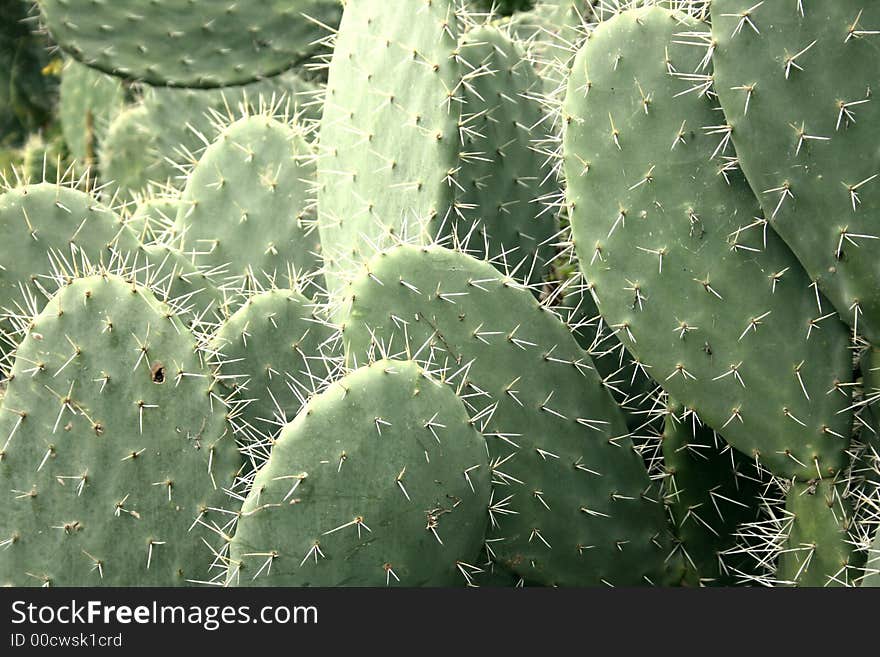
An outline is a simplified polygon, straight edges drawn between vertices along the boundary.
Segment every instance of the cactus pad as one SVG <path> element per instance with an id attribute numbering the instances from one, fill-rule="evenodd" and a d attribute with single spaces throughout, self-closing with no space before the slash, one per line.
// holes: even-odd
<path id="1" fill-rule="evenodd" d="M 880 106 L 874 98 L 876 83 L 876 31 L 880 26 L 880 6 L 860 0 L 839 0 L 817 3 L 790 3 L 783 0 L 717 0 L 711 4 L 716 86 L 743 169 L 772 226 L 783 237 L 843 319 L 873 342 L 880 341 L 880 232 L 876 227 L 880 204 L 880 155 L 875 145 L 874 130 L 880 118 Z"/>
<path id="2" fill-rule="evenodd" d="M 259 0 L 237 3 L 224 0 L 208 0 L 195 6 L 191 0 L 157 0 L 146 3 L 136 0 L 38 0 L 43 20 L 57 43 L 75 58 L 93 67 L 118 76 L 146 81 L 150 84 L 189 87 L 218 87 L 244 83 L 283 72 L 316 51 L 316 44 L 338 20 L 341 7 L 338 0 Z M 304 14 L 324 23 L 324 28 L 308 19 Z"/>
<path id="3" fill-rule="evenodd" d="M 757 203 L 741 174 L 713 156 L 723 153 L 727 138 L 711 129 L 719 120 L 710 98 L 700 92 L 712 81 L 710 75 L 699 73 L 702 53 L 679 34 L 707 30 L 695 19 L 654 6 L 626 11 L 599 25 L 576 57 L 563 109 L 567 127 L 563 145 L 574 241 L 585 277 L 603 315 L 625 345 L 671 395 L 748 456 L 760 455 L 761 461 L 778 475 L 806 480 L 835 473 L 844 466 L 851 424 L 847 383 L 852 379 L 847 331 L 815 289 L 785 244 L 766 226 Z"/>
<path id="4" fill-rule="evenodd" d="M 182 236 L 185 253 L 192 254 L 196 265 L 225 266 L 230 277 L 242 277 L 262 273 L 272 276 L 283 275 L 289 270 L 305 273 L 316 271 L 320 267 L 318 234 L 314 227 L 314 154 L 295 124 L 285 124 L 263 114 L 243 118 L 229 125 L 205 151 L 189 177 L 181 198 L 174 230 Z"/>
<path id="5" fill-rule="evenodd" d="M 463 583 L 470 577 L 485 534 L 490 485 L 485 442 L 469 421 L 468 415 L 454 392 L 409 362 L 381 361 L 345 376 L 313 400 L 281 433 L 265 466 L 258 473 L 244 505 L 230 551 L 230 580 L 244 586 L 450 586 Z"/>
<path id="6" fill-rule="evenodd" d="M 58 292 L 34 320 L 18 351 L 9 387 L 0 412 L 0 434 L 3 442 L 0 461 L 0 521 L 5 549 L 0 552 L 0 579 L 4 584 L 70 586 L 180 585 L 207 577 L 211 559 L 201 539 L 211 534 L 199 524 L 222 527 L 230 518 L 219 510 L 226 497 L 221 488 L 230 486 L 240 464 L 234 440 L 225 433 L 222 411 L 212 409 L 212 376 L 200 363 L 194 338 L 169 309 L 146 290 L 112 276 L 79 278 Z"/>

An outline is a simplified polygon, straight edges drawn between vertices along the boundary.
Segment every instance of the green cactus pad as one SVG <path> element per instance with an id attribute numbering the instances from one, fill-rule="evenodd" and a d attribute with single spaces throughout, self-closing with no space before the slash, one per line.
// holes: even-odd
<path id="1" fill-rule="evenodd" d="M 379 248 L 393 242 L 393 236 L 429 243 L 439 232 L 449 233 L 453 220 L 454 173 L 459 164 L 459 124 L 461 108 L 456 95 L 462 78 L 458 57 L 458 23 L 455 0 L 367 0 L 347 5 L 339 30 L 330 69 L 320 133 L 321 156 L 318 167 L 319 228 L 326 262 L 328 290 L 335 295 L 343 289 L 345 281 Z"/>
<path id="2" fill-rule="evenodd" d="M 762 462 L 780 476 L 808 479 L 831 475 L 844 466 L 851 425 L 848 384 L 852 378 L 847 331 L 815 289 L 787 247 L 767 226 L 743 176 L 712 156 L 723 151 L 725 136 L 703 128 L 719 123 L 719 114 L 703 91 L 712 77 L 692 72 L 700 68 L 702 51 L 687 44 L 681 33 L 706 31 L 705 24 L 658 7 L 628 10 L 599 25 L 576 57 L 565 103 L 564 157 L 574 242 L 585 277 L 601 313 L 627 347 L 671 395 L 748 456 L 759 455 Z"/>
<path id="3" fill-rule="evenodd" d="M 451 586 L 464 583 L 470 577 L 484 538 L 490 489 L 485 441 L 471 425 L 464 407 L 451 389 L 432 379 L 412 362 L 380 361 L 340 379 L 306 406 L 275 442 L 268 462 L 258 473 L 244 505 L 230 549 L 230 581 L 243 586 Z"/>
<path id="4" fill-rule="evenodd" d="M 860 0 L 840 0 L 818 3 L 790 3 L 784 0 L 769 0 L 757 4 L 749 0 L 717 0 L 711 4 L 716 87 L 743 169 L 773 228 L 783 237 L 843 319 L 873 342 L 880 342 L 880 232 L 876 227 L 880 203 L 880 155 L 875 145 L 875 127 L 880 119 L 880 106 L 875 99 L 877 50 L 876 31 L 880 25 L 880 6 Z"/>
<path id="5" fill-rule="evenodd" d="M 182 236 L 185 253 L 192 254 L 196 265 L 225 266 L 230 277 L 242 277 L 263 273 L 272 277 L 285 274 L 289 270 L 305 273 L 315 272 L 320 266 L 320 245 L 315 227 L 314 192 L 314 153 L 296 124 L 285 124 L 263 114 L 243 118 L 229 125 L 205 151 L 189 177 L 182 195 L 175 224 L 175 231 Z"/>
<path id="6" fill-rule="evenodd" d="M 469 127 L 462 148 L 462 162 L 458 177 L 459 190 L 458 201 L 461 208 L 469 208 L 482 219 L 477 234 L 468 239 L 464 226 L 460 227 L 458 237 L 461 242 L 467 241 L 468 251 L 477 257 L 493 257 L 502 252 L 511 265 L 523 260 L 538 266 L 527 265 L 532 272 L 531 282 L 542 278 L 544 264 L 554 257 L 555 251 L 550 243 L 557 230 L 555 213 L 544 205 L 557 188 L 553 175 L 543 167 L 546 157 L 540 153 L 538 144 L 547 137 L 542 108 L 538 98 L 542 92 L 541 82 L 521 48 L 497 28 L 485 26 L 469 30 L 461 40 L 462 65 L 475 76 L 463 89 L 462 123 Z M 485 245 L 491 245 L 493 250 L 487 255 Z"/>
<path id="7" fill-rule="evenodd" d="M 16 314 L 21 314 L 26 293 L 43 300 L 40 277 L 52 274 L 58 264 L 66 270 L 76 267 L 82 268 L 87 263 L 108 265 L 117 255 L 135 251 L 139 246 L 136 236 L 127 229 L 120 218 L 89 194 L 66 186 L 46 183 L 39 183 L 11 189 L 0 196 L 0 223 L 4 236 L 0 247 L 0 309 Z"/>
<path id="8" fill-rule="evenodd" d="M 73 60 L 68 60 L 61 74 L 60 97 L 58 112 L 65 140 L 70 151 L 70 155 L 82 165 L 91 166 L 95 161 L 98 146 L 109 128 L 111 122 L 124 107 L 126 97 L 124 88 L 118 79 L 103 74 Z"/>
<path id="9" fill-rule="evenodd" d="M 212 339 L 209 349 L 218 364 L 218 377 L 226 388 L 238 391 L 237 399 L 246 404 L 234 422 L 244 434 L 256 438 L 272 435 L 294 418 L 305 400 L 313 394 L 334 371 L 331 358 L 325 355 L 332 350 L 336 330 L 321 317 L 315 303 L 294 290 L 270 290 L 250 297 L 220 328 Z"/>
<path id="10" fill-rule="evenodd" d="M 148 291 L 112 276 L 76 279 L 56 294 L 34 321 L 20 347 L 0 415 L 0 487 L 3 499 L 0 515 L 5 550 L 0 551 L 0 582 L 13 585 L 92 586 L 171 586 L 208 578 L 211 556 L 201 539 L 213 536 L 201 523 L 221 529 L 232 517 L 218 510 L 227 500 L 222 488 L 230 485 L 241 463 L 234 440 L 225 433 L 222 405 L 211 397 L 212 377 L 200 362 L 195 339 L 168 308 Z"/>
<path id="11" fill-rule="evenodd" d="M 350 285 L 346 303 L 350 306 L 342 330 L 349 365 L 361 359 L 371 350 L 398 349 L 447 370 L 447 378 L 469 405 L 475 422 L 487 438 L 493 469 L 492 525 L 486 542 L 496 561 L 527 580 L 546 585 L 665 584 L 669 544 L 661 505 L 645 497 L 650 484 L 643 462 L 634 451 L 623 416 L 593 370 L 591 362 L 559 318 L 538 304 L 531 294 L 484 262 L 444 248 L 400 246 L 369 261 L 366 274 Z"/>
<path id="12" fill-rule="evenodd" d="M 662 441 L 665 478 L 665 497 L 676 533 L 695 581 L 701 585 L 725 586 L 735 583 L 743 576 L 743 570 L 749 568 L 750 560 L 720 554 L 736 545 L 736 530 L 741 523 L 756 521 L 762 486 L 754 463 L 728 446 L 710 429 L 695 424 L 693 416 L 682 416 L 682 408 L 673 404 L 666 418 Z"/>
<path id="13" fill-rule="evenodd" d="M 788 537 L 777 563 L 776 580 L 792 585 L 808 587 L 841 586 L 851 583 L 854 558 L 852 540 L 847 532 L 852 518 L 851 503 L 846 498 L 845 486 L 830 480 L 819 480 L 805 483 L 795 482 L 786 495 L 786 512 L 790 515 Z"/>
<path id="14" fill-rule="evenodd" d="M 338 0 L 266 0 L 240 3 L 212 0 L 194 5 L 191 0 L 160 0 L 144 3 L 139 0 L 38 0 L 43 20 L 55 41 L 76 59 L 107 73 L 159 85 L 186 87 L 215 87 L 246 83 L 282 72 L 316 52 L 317 44 L 338 21 L 342 6 Z M 305 16 L 323 23 L 323 27 Z"/>

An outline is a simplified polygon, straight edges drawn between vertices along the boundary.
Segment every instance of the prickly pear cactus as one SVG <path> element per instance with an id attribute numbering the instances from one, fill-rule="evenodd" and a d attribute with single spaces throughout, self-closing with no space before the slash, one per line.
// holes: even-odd
<path id="1" fill-rule="evenodd" d="M 136 236 L 127 229 L 120 218 L 91 195 L 68 186 L 46 183 L 40 183 L 11 189 L 0 196 L 0 224 L 4 237 L 0 245 L 0 308 L 17 316 L 27 312 L 29 297 L 38 298 L 37 308 L 41 307 L 45 299 L 42 287 L 53 288 L 43 277 L 86 267 L 87 263 L 107 265 L 123 254 L 136 250 L 139 246 Z"/>
<path id="2" fill-rule="evenodd" d="M 543 267 L 556 253 L 551 243 L 557 231 L 555 212 L 544 205 L 557 189 L 553 175 L 544 166 L 546 156 L 539 152 L 539 144 L 548 137 L 540 102 L 541 82 L 522 49 L 501 30 L 487 25 L 470 29 L 461 40 L 462 65 L 473 74 L 473 79 L 463 87 L 462 123 L 468 127 L 462 148 L 458 203 L 465 213 L 474 212 L 482 220 L 475 235 L 467 235 L 467 222 L 460 226 L 457 237 L 461 243 L 467 243 L 469 252 L 478 257 L 494 257 L 503 252 L 509 264 L 526 260 L 523 270 L 532 271 L 531 281 L 542 279 Z"/>
<path id="3" fill-rule="evenodd" d="M 268 463 L 259 471 L 244 505 L 230 549 L 229 581 L 242 586 L 452 586 L 470 581 L 485 533 L 489 495 L 489 471 L 484 440 L 471 425 L 467 413 L 454 392 L 409 361 L 380 361 L 347 375 L 311 401 L 275 442 Z"/>
<path id="4" fill-rule="evenodd" d="M 113 276 L 95 276 L 76 280 L 58 292 L 34 320 L 19 350 L 9 387 L 0 410 L 0 486 L 3 498 L 0 514 L 4 550 L 0 551 L 0 582 L 10 585 L 95 586 L 174 586 L 208 578 L 210 562 L 201 539 L 213 536 L 205 527 L 222 528 L 230 517 L 217 510 L 228 501 L 222 489 L 231 484 L 240 464 L 233 437 L 225 433 L 222 413 L 212 412 L 212 378 L 200 362 L 194 338 L 169 309 L 146 290 Z"/>
<path id="5" fill-rule="evenodd" d="M 60 99 L 58 111 L 65 141 L 72 157 L 82 165 L 89 166 L 95 163 L 97 148 L 107 131 L 113 119 L 124 108 L 126 96 L 124 87 L 118 79 L 103 74 L 71 59 L 66 62 L 61 75 L 60 91 Z"/>
<path id="6" fill-rule="evenodd" d="M 784 243 L 767 226 L 744 178 L 725 161 L 712 158 L 725 152 L 727 133 L 714 134 L 719 118 L 706 92 L 712 77 L 697 73 L 703 53 L 678 34 L 705 31 L 707 25 L 659 7 L 628 10 L 599 25 L 575 59 L 564 107 L 566 126 L 564 152 L 573 237 L 583 273 L 602 314 L 629 350 L 650 368 L 651 375 L 673 396 L 745 454 L 755 456 L 778 475 L 806 480 L 834 474 L 844 466 L 851 425 L 847 384 L 852 379 L 847 330 L 819 294 Z"/>
<path id="7" fill-rule="evenodd" d="M 284 123 L 264 114 L 242 118 L 228 126 L 206 150 L 188 178 L 180 200 L 174 231 L 182 236 L 185 252 L 193 255 L 195 264 L 215 267 L 224 266 L 231 278 L 263 273 L 273 277 L 291 270 L 308 274 L 319 269 L 320 245 L 315 227 L 314 188 L 315 169 L 313 152 L 297 123 Z"/>
<path id="8" fill-rule="evenodd" d="M 875 226 L 880 205 L 880 156 L 874 144 L 875 127 L 880 118 L 880 108 L 873 96 L 876 85 L 876 35 L 880 22 L 880 6 L 859 0 L 814 3 L 773 0 L 757 3 L 747 0 L 717 0 L 711 4 L 716 88 L 726 116 L 726 128 L 736 147 L 742 167 L 772 226 L 785 240 L 844 320 L 873 342 L 880 341 L 880 236 Z"/>
<path id="9" fill-rule="evenodd" d="M 394 236 L 428 243 L 439 233 L 448 234 L 457 217 L 454 210 L 455 174 L 459 164 L 460 101 L 456 97 L 462 77 L 458 48 L 459 28 L 456 0 L 365 0 L 347 5 L 335 43 L 320 131 L 320 158 L 318 168 L 319 230 L 324 249 L 327 285 L 332 295 L 340 292 L 349 276 L 380 247 L 388 245 Z"/>
<path id="10" fill-rule="evenodd" d="M 661 584 L 672 578 L 669 542 L 661 505 L 647 496 L 650 483 L 642 461 L 634 451 L 623 416 L 593 370 L 589 356 L 579 348 L 566 326 L 513 280 L 505 277 L 489 264 L 444 248 L 400 246 L 369 261 L 365 274 L 352 283 L 347 294 L 348 309 L 342 331 L 348 363 L 362 362 L 368 352 L 397 351 L 448 371 L 445 376 L 468 405 L 474 421 L 487 438 L 493 469 L 493 492 L 487 548 L 493 560 L 527 580 L 546 585 Z"/>
<path id="11" fill-rule="evenodd" d="M 230 3 L 223 0 L 209 0 L 196 6 L 189 0 L 162 0 L 145 4 L 137 0 L 39 0 L 42 19 L 56 42 L 75 58 L 106 73 L 159 85 L 186 87 L 219 87 L 245 83 L 281 73 L 316 52 L 316 44 L 337 21 L 342 8 L 339 0 L 263 0 L 258 2 Z"/>
<path id="12" fill-rule="evenodd" d="M 237 391 L 236 400 L 243 408 L 230 419 L 240 433 L 257 440 L 273 435 L 295 417 L 305 401 L 336 373 L 335 359 L 331 356 L 337 330 L 321 317 L 321 312 L 316 303 L 295 290 L 275 289 L 253 295 L 224 323 L 213 337 L 208 349 L 218 367 L 218 378 L 227 389 Z"/>
<path id="13" fill-rule="evenodd" d="M 848 533 L 852 515 L 851 503 L 846 498 L 845 486 L 832 480 L 818 480 L 804 483 L 794 482 L 786 496 L 786 511 L 789 516 L 788 538 L 778 560 L 776 579 L 785 584 L 817 587 L 851 585 L 853 578 L 855 560 L 853 553 L 853 542 Z"/>

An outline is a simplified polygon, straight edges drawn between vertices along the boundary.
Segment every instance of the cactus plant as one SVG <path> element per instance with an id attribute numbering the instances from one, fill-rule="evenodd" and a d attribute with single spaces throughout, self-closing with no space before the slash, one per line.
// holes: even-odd
<path id="1" fill-rule="evenodd" d="M 565 163 L 574 242 L 586 280 L 601 312 L 629 350 L 650 367 L 652 375 L 671 394 L 747 456 L 759 455 L 763 463 L 779 475 L 807 480 L 832 475 L 843 467 L 851 426 L 847 385 L 852 379 L 847 330 L 830 310 L 784 243 L 766 225 L 750 189 L 737 171 L 711 158 L 725 149 L 726 137 L 702 130 L 719 122 L 710 99 L 702 92 L 712 77 L 690 73 L 700 67 L 701 53 L 676 35 L 705 29 L 704 23 L 656 6 L 630 10 L 598 25 L 575 60 L 565 102 Z"/>
<path id="2" fill-rule="evenodd" d="M 493 560 L 527 580 L 552 585 L 580 585 L 664 583 L 676 576 L 667 560 L 670 548 L 661 506 L 647 494 L 650 484 L 643 464 L 633 450 L 622 415 L 593 370 L 589 356 L 580 349 L 565 325 L 511 278 L 505 277 L 489 264 L 441 247 L 419 248 L 403 245 L 375 257 L 348 289 L 342 333 L 349 365 L 362 361 L 369 352 L 398 349 L 409 356 L 449 369 L 448 381 L 457 388 L 487 438 L 493 469 L 493 496 L 487 548 Z"/>
<path id="3" fill-rule="evenodd" d="M 869 219 L 876 206 L 870 69 L 880 10 L 853 2 L 710 0 L 202 0 L 34 0 L 6 0 L 0 12 L 0 360 L 0 584 L 457 586 L 744 585 L 787 586 L 879 585 L 880 457 L 877 237 Z"/>
<path id="4" fill-rule="evenodd" d="M 129 229 L 137 235 L 143 244 L 172 241 L 167 237 L 173 235 L 175 222 L 180 204 L 179 194 L 174 190 L 165 190 L 161 188 L 149 188 L 143 195 L 135 197 L 134 204 L 134 209 L 128 217 L 126 223 Z"/>
<path id="5" fill-rule="evenodd" d="M 211 560 L 204 552 L 202 537 L 213 535 L 203 526 L 221 528 L 230 518 L 219 511 L 227 495 L 221 489 L 232 484 L 240 462 L 234 441 L 224 429 L 222 415 L 212 411 L 212 378 L 199 361 L 194 338 L 169 309 L 146 290 L 111 275 L 80 278 L 60 290 L 34 319 L 20 347 L 0 414 L 0 433 L 3 437 L 0 466 L 4 502 L 0 507 L 4 549 L 0 554 L 0 582 L 17 585 L 181 585 L 208 577 Z"/>
<path id="6" fill-rule="evenodd" d="M 135 196 L 140 192 L 145 191 L 151 181 L 163 183 L 169 174 L 165 169 L 166 165 L 160 158 L 155 134 L 150 129 L 148 111 L 143 105 L 135 105 L 120 112 L 116 115 L 99 147 L 98 160 L 101 176 L 113 196 Z"/>
<path id="7" fill-rule="evenodd" d="M 456 95 L 461 83 L 462 72 L 458 53 L 459 23 L 454 0 L 368 0 L 347 5 L 335 42 L 321 123 L 318 174 L 319 230 L 324 252 L 327 288 L 338 296 L 351 274 L 379 248 L 402 236 L 425 243 L 440 233 L 448 234 L 456 217 L 454 207 L 455 174 L 459 163 L 459 136 L 460 106 Z"/>
<path id="8" fill-rule="evenodd" d="M 810 482 L 794 482 L 786 497 L 786 511 L 789 516 L 790 527 L 786 544 L 780 556 L 776 577 L 780 581 L 801 586 L 823 586 L 848 584 L 852 578 L 851 569 L 854 564 L 852 541 L 847 533 L 853 512 L 842 486 L 833 480 L 817 480 Z"/>
<path id="9" fill-rule="evenodd" d="M 225 266 L 230 278 L 242 279 L 262 273 L 274 278 L 291 270 L 304 275 L 313 274 L 320 268 L 319 259 L 320 246 L 314 223 L 314 154 L 295 118 L 289 124 L 266 115 L 258 114 L 239 119 L 221 131 L 214 143 L 207 148 L 189 176 L 179 202 L 174 231 L 181 236 L 185 252 L 191 254 L 196 264 L 214 267 Z"/>
<path id="10" fill-rule="evenodd" d="M 302 0 L 231 4 L 217 0 L 202 3 L 195 12 L 190 0 L 165 0 L 144 4 L 135 0 L 38 0 L 42 19 L 57 43 L 74 57 L 92 67 L 120 77 L 145 81 L 151 84 L 184 87 L 216 87 L 247 83 L 283 72 L 315 52 L 316 44 L 337 21 L 341 7 L 339 0 Z"/>
<path id="11" fill-rule="evenodd" d="M 150 87 L 143 90 L 138 104 L 120 114 L 111 124 L 105 146 L 99 154 L 99 163 L 104 181 L 116 181 L 111 190 L 120 190 L 123 196 L 141 191 L 151 183 L 181 185 L 185 178 L 181 169 L 195 164 L 199 154 L 216 136 L 218 118 L 223 127 L 232 119 L 232 114 L 242 114 L 264 106 L 289 105 L 291 113 L 297 114 L 301 105 L 307 118 L 315 118 L 311 102 L 316 89 L 314 85 L 304 80 L 295 72 L 287 72 L 277 76 L 248 84 L 211 89 L 182 89 L 162 87 Z"/>
<path id="12" fill-rule="evenodd" d="M 68 157 L 66 144 L 61 136 L 57 135 L 45 137 L 39 133 L 33 133 L 28 138 L 21 150 L 22 163 L 21 168 L 21 174 L 25 180 L 35 183 L 43 182 L 58 183 L 65 177 Z"/>
<path id="13" fill-rule="evenodd" d="M 485 444 L 454 392 L 410 362 L 381 360 L 344 377 L 310 401 L 302 413 L 282 431 L 245 502 L 230 549 L 229 581 L 240 585 L 351 586 L 450 586 L 470 581 L 485 533 L 489 495 L 489 472 Z"/>

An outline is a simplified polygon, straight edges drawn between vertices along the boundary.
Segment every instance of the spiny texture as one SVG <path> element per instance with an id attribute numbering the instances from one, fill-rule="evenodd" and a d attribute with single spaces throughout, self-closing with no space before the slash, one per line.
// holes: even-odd
<path id="1" fill-rule="evenodd" d="M 244 503 L 230 551 L 230 581 L 245 586 L 451 586 L 470 581 L 485 533 L 490 486 L 485 441 L 471 425 L 464 407 L 452 391 L 410 362 L 380 361 L 343 377 L 311 402 L 282 432 Z"/>
<path id="2" fill-rule="evenodd" d="M 138 235 L 141 243 L 148 244 L 155 241 L 161 241 L 164 236 L 173 232 L 173 226 L 177 217 L 180 201 L 178 195 L 157 193 L 148 193 L 138 198 L 134 210 L 128 218 L 126 224 L 131 231 Z"/>
<path id="3" fill-rule="evenodd" d="M 498 28 L 484 26 L 471 29 L 462 37 L 461 48 L 462 65 L 474 76 L 462 91 L 464 136 L 458 180 L 458 203 L 465 213 L 473 213 L 481 219 L 475 235 L 466 234 L 467 221 L 459 228 L 458 239 L 477 257 L 493 257 L 502 252 L 507 262 L 534 261 L 536 266 L 531 266 L 532 280 L 541 280 L 544 264 L 555 256 L 551 241 L 557 230 L 555 214 L 541 202 L 554 194 L 556 187 L 553 175 L 543 167 L 545 157 L 538 152 L 538 143 L 547 137 L 548 130 L 540 102 L 541 82 L 521 48 Z"/>
<path id="4" fill-rule="evenodd" d="M 60 270 L 69 271 L 87 264 L 108 264 L 119 255 L 136 250 L 139 246 L 136 236 L 127 229 L 119 217 L 89 194 L 67 186 L 45 183 L 39 183 L 11 189 L 0 196 L 0 228 L 4 236 L 0 243 L 0 312 L 16 314 L 27 313 L 32 306 L 41 307 L 44 300 L 44 278 Z M 32 297 L 40 301 L 29 302 Z"/>
<path id="5" fill-rule="evenodd" d="M 7 585 L 98 586 L 172 586 L 206 578 L 210 562 L 201 539 L 208 534 L 200 525 L 223 527 L 231 517 L 218 510 L 240 464 L 234 440 L 224 432 L 223 415 L 212 409 L 210 373 L 200 363 L 195 340 L 169 309 L 148 291 L 112 276 L 76 279 L 55 295 L 33 322 L 20 348 L 0 414 L 0 488 L 3 498 L 0 513 L 4 550 L 0 551 L 0 582 Z"/>
<path id="6" fill-rule="evenodd" d="M 754 463 L 725 444 L 715 432 L 696 423 L 696 418 L 680 406 L 671 403 L 662 438 L 665 496 L 676 534 L 689 567 L 690 578 L 701 585 L 729 585 L 737 581 L 750 562 L 746 559 L 721 554 L 736 544 L 735 534 L 740 523 L 757 521 L 761 481 Z"/>
<path id="7" fill-rule="evenodd" d="M 318 169 L 319 228 L 324 250 L 328 290 L 335 295 L 342 291 L 345 281 L 382 246 L 387 246 L 395 236 L 427 243 L 439 233 L 449 233 L 459 152 L 460 101 L 456 97 L 462 79 L 458 57 L 458 23 L 455 0 L 363 0 L 348 3 L 336 38 L 319 137 L 321 152 Z"/>
<path id="8" fill-rule="evenodd" d="M 663 406 L 657 403 L 657 394 L 660 390 L 659 386 L 649 374 L 647 368 L 626 349 L 616 335 L 615 331 L 609 328 L 600 315 L 592 296 L 577 283 L 563 283 L 556 294 L 559 300 L 553 308 L 568 326 L 579 345 L 590 355 L 598 375 L 623 412 L 630 431 L 635 434 L 642 433 L 650 426 L 662 424 Z"/>
<path id="9" fill-rule="evenodd" d="M 740 163 L 773 228 L 783 237 L 842 317 L 872 342 L 880 341 L 880 232 L 875 228 L 880 205 L 880 153 L 875 146 L 875 134 L 880 115 L 880 106 L 872 96 L 877 85 L 877 31 L 880 27 L 880 5 L 859 0 L 796 3 L 785 0 L 717 0 L 712 3 L 714 58 L 717 91 L 725 112 L 727 129 L 736 147 Z"/>
<path id="10" fill-rule="evenodd" d="M 218 365 L 218 377 L 226 388 L 236 391 L 238 403 L 246 404 L 233 420 L 239 432 L 253 439 L 260 439 L 273 435 L 295 417 L 306 399 L 312 395 L 333 372 L 332 359 L 327 355 L 332 349 L 336 330 L 322 318 L 316 304 L 295 290 L 275 289 L 253 295 L 224 323 L 213 337 L 209 349 Z"/>
<path id="11" fill-rule="evenodd" d="M 627 11 L 598 26 L 575 60 L 565 104 L 564 158 L 574 242 L 586 281 L 604 317 L 627 348 L 647 366 L 652 376 L 674 397 L 748 456 L 757 455 L 775 474 L 807 480 L 836 473 L 844 464 L 851 426 L 848 386 L 852 372 L 846 328 L 829 310 L 783 242 L 767 228 L 753 195 L 739 173 L 711 157 L 724 149 L 726 137 L 703 129 L 719 121 L 705 87 L 712 79 L 693 72 L 701 66 L 701 53 L 678 34 L 706 30 L 706 26 L 680 13 L 654 7 Z"/>
<path id="12" fill-rule="evenodd" d="M 564 62 L 571 57 L 573 47 L 581 38 L 580 28 L 583 22 L 592 18 L 591 0 L 539 0 L 531 10 L 514 14 L 506 23 L 515 37 L 526 44 L 540 61 L 542 72 L 546 74 L 546 66 L 555 60 Z"/>
<path id="13" fill-rule="evenodd" d="M 351 285 L 346 300 L 349 308 L 342 331 L 349 364 L 362 361 L 367 353 L 398 350 L 432 366 L 447 368 L 446 380 L 457 388 L 487 440 L 493 468 L 493 492 L 487 550 L 495 561 L 529 581 L 559 586 L 661 584 L 678 575 L 667 573 L 673 563 L 661 505 L 646 496 L 651 482 L 628 436 L 624 418 L 593 370 L 589 356 L 579 348 L 566 326 L 524 289 L 485 262 L 443 248 L 400 246 L 369 261 L 366 273 Z"/>
<path id="14" fill-rule="evenodd" d="M 243 118 L 229 125 L 205 151 L 189 176 L 179 204 L 174 231 L 182 237 L 185 252 L 193 255 L 195 264 L 226 268 L 228 276 L 241 278 L 262 273 L 272 277 L 285 274 L 289 269 L 307 274 L 320 268 L 318 235 L 314 227 L 314 153 L 295 124 L 285 124 L 263 114 Z"/>
<path id="15" fill-rule="evenodd" d="M 58 112 L 65 141 L 72 157 L 84 166 L 90 166 L 95 163 L 97 148 L 109 128 L 111 122 L 123 108 L 125 103 L 125 90 L 118 79 L 105 75 L 73 60 L 68 60 L 62 72 L 60 87 L 60 100 Z"/>
<path id="16" fill-rule="evenodd" d="M 161 301 L 173 306 L 180 319 L 189 327 L 201 329 L 204 322 L 213 323 L 228 314 L 228 299 L 225 293 L 214 281 L 214 273 L 208 268 L 195 266 L 183 253 L 173 247 L 163 244 L 150 244 L 142 248 L 131 261 L 134 277 L 139 283 L 151 289 Z"/>
<path id="17" fill-rule="evenodd" d="M 786 496 L 786 512 L 790 515 L 788 537 L 777 565 L 776 580 L 794 585 L 812 587 L 850 585 L 849 570 L 854 561 L 852 540 L 847 533 L 852 516 L 851 504 L 846 498 L 844 485 L 831 480 L 822 480 L 803 483 L 797 482 L 792 485 Z"/>
<path id="18" fill-rule="evenodd" d="M 316 44 L 338 20 L 341 9 L 340 0 L 250 0 L 246 2 L 211 0 L 195 3 L 191 0 L 155 0 L 145 3 L 140 0 L 38 0 L 44 22 L 59 45 L 80 61 L 110 74 L 145 81 L 151 84 L 185 87 L 216 87 L 245 83 L 282 72 L 316 52 Z M 303 13 L 322 23 L 323 27 L 308 19 Z"/>

